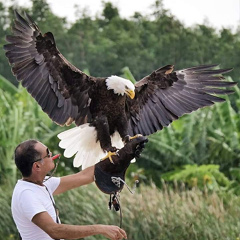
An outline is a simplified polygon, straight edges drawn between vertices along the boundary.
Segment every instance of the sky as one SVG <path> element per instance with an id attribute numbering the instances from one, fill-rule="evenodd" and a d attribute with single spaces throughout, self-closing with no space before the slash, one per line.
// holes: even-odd
<path id="1" fill-rule="evenodd" d="M 191 26 L 195 24 L 201 24 L 207 21 L 209 25 L 219 29 L 223 27 L 231 28 L 234 32 L 239 24 L 240 26 L 240 0 L 163 0 L 163 3 L 166 8 L 182 22 L 187 26 Z M 101 12 L 102 6 L 101 0 L 47 0 L 51 7 L 54 13 L 62 17 L 66 17 L 70 22 L 74 22 L 75 18 L 74 16 L 75 12 L 74 5 L 78 4 L 81 8 L 88 7 L 89 13 L 93 16 L 97 13 Z M 114 5 L 118 7 L 121 17 L 129 17 L 133 15 L 135 11 L 145 14 L 150 14 L 151 10 L 150 6 L 154 4 L 155 0 L 110 0 Z M 30 0 L 14 0 L 21 6 L 30 6 Z M 12 2 L 9 0 L 5 0 L 4 3 Z"/>

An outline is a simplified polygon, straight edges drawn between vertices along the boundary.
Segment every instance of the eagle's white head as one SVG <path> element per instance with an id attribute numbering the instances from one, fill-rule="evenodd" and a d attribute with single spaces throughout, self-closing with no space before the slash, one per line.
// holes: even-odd
<path id="1" fill-rule="evenodd" d="M 108 90 L 113 90 L 115 94 L 122 95 L 127 94 L 132 100 L 135 96 L 135 87 L 133 83 L 129 80 L 120 77 L 113 75 L 115 76 L 108 77 L 106 80 L 106 85 Z"/>

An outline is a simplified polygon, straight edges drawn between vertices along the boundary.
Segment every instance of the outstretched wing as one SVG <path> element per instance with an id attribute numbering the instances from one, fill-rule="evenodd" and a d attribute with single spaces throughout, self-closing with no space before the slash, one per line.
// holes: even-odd
<path id="1" fill-rule="evenodd" d="M 155 71 L 150 75 L 145 77 L 137 83 L 135 85 L 136 96 L 132 101 L 128 101 L 128 124 L 129 134 L 133 135 L 138 134 L 149 135 L 169 125 L 172 121 L 177 119 L 185 113 L 189 113 L 203 107 L 211 105 L 215 102 L 222 102 L 226 100 L 211 94 L 230 94 L 234 92 L 233 90 L 227 90 L 226 87 L 231 87 L 237 84 L 234 82 L 226 82 L 221 74 L 231 71 L 233 69 L 221 69 L 213 70 L 218 65 L 209 65 L 194 67 L 174 72 L 173 71 L 173 65 L 168 65 Z"/>
<path id="2" fill-rule="evenodd" d="M 26 13 L 26 20 L 16 12 L 15 13 L 16 19 L 12 28 L 13 35 L 6 37 L 6 40 L 10 43 L 5 45 L 6 55 L 12 68 L 13 73 L 31 95 L 35 98 L 38 103 L 54 122 L 61 125 L 68 125 L 75 121 L 77 125 L 79 125 L 89 121 L 91 117 L 89 106 L 91 100 L 89 97 L 88 92 L 94 80 L 96 79 L 87 75 L 75 67 L 64 58 L 57 48 L 55 42 L 53 35 L 49 32 L 43 35 L 41 33 L 38 27 L 30 17 Z"/>

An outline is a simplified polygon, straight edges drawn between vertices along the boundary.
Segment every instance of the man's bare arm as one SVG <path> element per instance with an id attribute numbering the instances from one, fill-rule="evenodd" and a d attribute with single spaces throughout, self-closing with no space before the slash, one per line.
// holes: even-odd
<path id="1" fill-rule="evenodd" d="M 35 224 L 48 234 L 51 238 L 56 239 L 74 239 L 83 238 L 88 236 L 101 234 L 102 235 L 109 239 L 115 240 L 119 240 L 124 238 L 127 239 L 127 237 L 126 232 L 122 229 L 116 226 L 106 225 L 83 225 L 85 226 L 76 225 L 58 224 L 54 222 L 50 215 L 46 212 L 42 212 L 37 214 L 33 217 L 32 222 Z"/>
<path id="2" fill-rule="evenodd" d="M 95 166 L 91 166 L 91 167 L 85 169 L 75 174 L 72 174 L 67 176 L 61 177 L 59 186 L 58 187 L 54 192 L 53 195 L 56 195 L 64 192 L 68 190 L 82 186 L 90 183 L 94 181 L 94 170 Z"/>

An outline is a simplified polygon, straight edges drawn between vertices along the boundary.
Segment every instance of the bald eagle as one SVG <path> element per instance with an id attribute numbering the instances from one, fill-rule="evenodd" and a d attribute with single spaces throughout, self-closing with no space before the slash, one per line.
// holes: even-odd
<path id="1" fill-rule="evenodd" d="M 60 146 L 65 149 L 64 155 L 68 157 L 75 155 L 74 166 L 79 167 L 80 165 L 84 168 L 95 163 L 108 152 L 114 152 L 119 148 L 123 146 L 123 142 L 128 140 L 130 136 L 141 134 L 147 136 L 167 126 L 185 113 L 189 113 L 203 107 L 211 105 L 215 102 L 222 102 L 225 100 L 212 94 L 230 94 L 234 91 L 225 88 L 233 86 L 237 83 L 223 81 L 224 79 L 221 74 L 231 71 L 231 69 L 213 69 L 218 65 L 206 65 L 189 68 L 173 72 L 173 64 L 158 69 L 134 84 L 130 81 L 117 76 L 103 77 L 96 77 L 90 76 L 80 70 L 67 61 L 57 48 L 53 35 L 50 31 L 43 35 L 39 28 L 29 15 L 22 16 L 15 12 L 16 17 L 12 29 L 12 35 L 5 38 L 9 43 L 4 46 L 13 73 L 16 77 L 54 122 L 60 125 L 69 125 L 74 122 L 78 126 L 59 134 Z"/>

